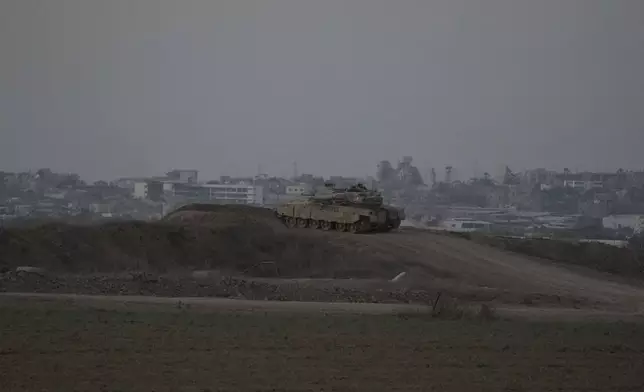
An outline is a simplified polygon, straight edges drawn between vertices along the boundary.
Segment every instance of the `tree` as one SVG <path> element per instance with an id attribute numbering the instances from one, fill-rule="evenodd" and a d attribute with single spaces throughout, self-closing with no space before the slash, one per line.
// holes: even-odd
<path id="1" fill-rule="evenodd" d="M 495 184 L 490 175 L 488 172 L 485 172 L 482 178 L 474 178 L 470 180 L 470 185 L 473 186 L 481 186 L 485 187 L 494 186 Z"/>
<path id="2" fill-rule="evenodd" d="M 628 246 L 633 250 L 640 252 L 644 252 L 644 233 L 640 232 L 641 233 L 636 233 L 628 239 Z"/>
<path id="3" fill-rule="evenodd" d="M 518 176 L 514 173 L 512 172 L 508 166 L 506 166 L 505 171 L 503 183 L 506 185 L 518 185 L 520 181 L 519 180 Z"/>
<path id="4" fill-rule="evenodd" d="M 55 186 L 58 188 L 67 188 L 86 185 L 85 184 L 85 182 L 81 180 L 79 175 L 77 174 L 69 174 L 65 175 L 61 175 L 59 180 Z"/>
<path id="5" fill-rule="evenodd" d="M 543 199 L 543 207 L 545 211 L 564 213 L 577 213 L 578 208 L 579 196 L 580 196 L 574 189 L 566 187 L 558 187 L 546 191 L 542 191 Z"/>
<path id="6" fill-rule="evenodd" d="M 385 183 L 392 181 L 395 177 L 395 171 L 392 166 L 390 162 L 386 160 L 384 160 L 379 163 L 378 168 L 377 177 L 378 181 Z"/>

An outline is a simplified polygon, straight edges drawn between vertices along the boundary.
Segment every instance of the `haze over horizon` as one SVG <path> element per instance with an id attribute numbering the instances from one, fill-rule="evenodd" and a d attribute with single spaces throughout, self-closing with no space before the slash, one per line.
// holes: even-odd
<path id="1" fill-rule="evenodd" d="M 644 168 L 644 1 L 634 0 L 430 0 L 325 0 L 108 0 L 5 0 L 0 3 L 0 170 L 25 170 L 43 167 L 75 172 L 92 179 L 161 174 L 173 168 L 197 168 L 205 178 L 256 173 L 258 165 L 274 175 L 290 175 L 295 160 L 299 171 L 324 175 L 375 175 L 377 161 L 411 155 L 421 172 L 450 164 L 462 171 L 495 172 L 506 164 L 515 170 L 536 167 L 606 170 Z"/>

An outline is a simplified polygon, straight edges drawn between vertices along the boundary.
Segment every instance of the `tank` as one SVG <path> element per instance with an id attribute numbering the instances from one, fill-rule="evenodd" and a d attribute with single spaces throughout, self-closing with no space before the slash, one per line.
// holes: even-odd
<path id="1" fill-rule="evenodd" d="M 328 187 L 304 200 L 293 201 L 276 208 L 276 215 L 287 227 L 313 228 L 323 230 L 345 231 L 355 233 L 383 232 L 398 228 L 404 217 L 404 212 L 400 209 L 390 206 L 384 205 L 382 196 L 374 191 L 370 191 L 360 184 L 343 190 Z"/>

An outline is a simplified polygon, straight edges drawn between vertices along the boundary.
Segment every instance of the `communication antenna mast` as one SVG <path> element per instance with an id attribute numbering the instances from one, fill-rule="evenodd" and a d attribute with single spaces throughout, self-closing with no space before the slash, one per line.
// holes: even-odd
<path id="1" fill-rule="evenodd" d="M 479 164 L 478 160 L 475 159 L 473 162 L 472 170 L 473 172 L 473 177 L 475 178 L 479 178 Z"/>

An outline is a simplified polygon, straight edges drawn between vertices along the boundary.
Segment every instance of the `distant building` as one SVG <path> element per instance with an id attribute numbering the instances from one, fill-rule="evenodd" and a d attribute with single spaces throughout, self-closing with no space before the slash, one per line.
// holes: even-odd
<path id="1" fill-rule="evenodd" d="M 604 228 L 615 230 L 626 229 L 632 229 L 637 232 L 640 232 L 644 227 L 644 215 L 636 214 L 628 214 L 624 215 L 612 215 L 602 218 L 602 224 Z"/>
<path id="2" fill-rule="evenodd" d="M 509 205 L 510 197 L 510 187 L 506 186 L 493 186 L 491 187 L 487 187 L 484 192 L 486 200 L 486 207 L 491 208 L 503 208 Z"/>
<path id="3" fill-rule="evenodd" d="M 91 203 L 89 206 L 89 211 L 96 214 L 102 214 L 111 213 L 112 211 L 112 205 L 109 203 Z"/>
<path id="4" fill-rule="evenodd" d="M 441 214 L 444 218 L 453 219 L 469 219 L 488 220 L 490 216 L 497 214 L 503 213 L 509 210 L 505 208 L 487 208 L 471 206 L 450 206 L 443 210 Z"/>
<path id="5" fill-rule="evenodd" d="M 602 218 L 615 212 L 615 207 L 617 203 L 617 196 L 614 192 L 594 191 L 589 191 L 582 195 L 578 204 L 578 212 L 583 215 L 599 218 Z"/>
<path id="6" fill-rule="evenodd" d="M 310 193 L 313 191 L 313 187 L 309 184 L 301 183 L 303 184 L 290 185 L 286 187 L 286 195 L 291 196 L 303 195 L 304 194 Z"/>
<path id="7" fill-rule="evenodd" d="M 121 178 L 114 181 L 112 183 L 113 186 L 121 188 L 128 189 L 131 191 L 134 191 L 136 182 L 137 183 L 145 182 L 149 179 L 145 177 L 132 177 L 128 178 Z"/>
<path id="8" fill-rule="evenodd" d="M 251 177 L 238 177 L 224 176 L 220 176 L 219 184 L 252 184 L 255 180 L 255 178 Z"/>
<path id="9" fill-rule="evenodd" d="M 167 181 L 149 180 L 145 180 L 141 181 L 134 182 L 132 190 L 132 197 L 139 199 L 146 199 L 154 201 L 160 201 L 165 191 L 171 191 L 174 182 Z"/>
<path id="10" fill-rule="evenodd" d="M 343 189 L 348 188 L 359 183 L 361 183 L 369 188 L 370 186 L 375 188 L 376 182 L 372 177 L 361 178 L 357 177 L 332 176 L 331 176 L 330 176 L 327 183 L 332 183 L 336 189 Z M 316 184 L 319 185 L 324 185 L 322 184 Z"/>
<path id="11" fill-rule="evenodd" d="M 34 209 L 34 206 L 30 205 L 20 204 L 14 206 L 14 214 L 17 216 L 22 217 L 29 216 Z"/>
<path id="12" fill-rule="evenodd" d="M 599 189 L 603 188 L 608 190 L 613 189 L 623 189 L 627 183 L 630 173 L 622 172 L 609 173 L 593 172 L 581 172 L 577 173 L 566 172 L 562 173 L 558 173 L 556 176 L 558 183 L 564 186 L 582 190 Z"/>
<path id="13" fill-rule="evenodd" d="M 546 216 L 539 216 L 534 219 L 536 226 L 544 229 L 561 230 L 572 230 L 580 226 L 580 216 L 576 215 L 550 215 Z"/>
<path id="14" fill-rule="evenodd" d="M 138 181 L 132 183 L 133 197 L 141 199 L 145 199 L 148 198 L 148 182 L 146 181 Z"/>
<path id="15" fill-rule="evenodd" d="M 286 187 L 291 184 L 289 181 L 281 178 L 271 177 L 272 178 L 261 179 L 263 178 L 257 179 L 254 182 L 256 186 L 262 186 L 264 190 L 265 195 L 271 194 L 278 195 L 283 195 L 286 191 Z"/>
<path id="16" fill-rule="evenodd" d="M 44 197 L 52 199 L 55 199 L 62 200 L 66 198 L 67 192 L 64 190 L 56 189 L 52 189 L 44 192 Z"/>
<path id="17" fill-rule="evenodd" d="M 194 170 L 176 169 L 166 173 L 167 179 L 171 181 L 175 181 L 183 183 L 198 183 L 198 170 Z"/>

